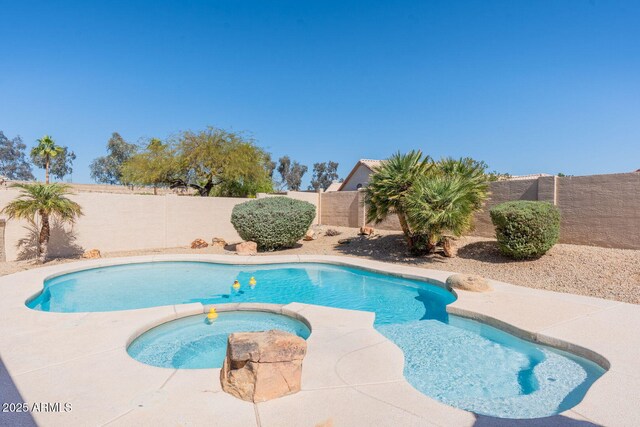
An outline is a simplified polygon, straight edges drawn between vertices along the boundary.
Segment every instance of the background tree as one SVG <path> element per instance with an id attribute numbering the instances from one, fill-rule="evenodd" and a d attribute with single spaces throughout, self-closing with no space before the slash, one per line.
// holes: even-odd
<path id="1" fill-rule="evenodd" d="M 62 146 L 60 153 L 51 159 L 50 166 L 50 175 L 59 180 L 63 180 L 64 177 L 72 174 L 73 170 L 73 162 L 76 158 L 75 153 L 66 146 Z M 36 157 L 32 156 L 32 162 L 38 167 L 45 168 L 46 164 L 42 157 Z"/>
<path id="2" fill-rule="evenodd" d="M 302 183 L 302 178 L 308 169 L 307 166 L 299 164 L 296 160 L 292 163 L 288 156 L 284 156 L 279 159 L 279 163 L 277 169 L 282 179 L 281 186 L 286 188 L 291 191 L 299 191 Z"/>
<path id="3" fill-rule="evenodd" d="M 97 158 L 93 160 L 90 166 L 90 173 L 93 180 L 99 183 L 112 184 L 126 184 L 122 178 L 122 165 L 136 153 L 137 149 L 136 145 L 128 143 L 115 131 L 109 139 L 107 145 L 108 154 Z"/>
<path id="4" fill-rule="evenodd" d="M 178 173 L 175 151 L 169 144 L 163 143 L 160 139 L 152 138 L 143 150 L 132 156 L 120 167 L 121 179 L 128 183 L 153 187 L 154 194 L 157 194 L 157 188 L 168 185 Z"/>
<path id="5" fill-rule="evenodd" d="M 7 138 L 1 130 L 0 132 L 0 175 L 12 180 L 23 180 L 27 181 L 35 179 L 32 172 L 32 169 L 26 158 L 25 150 L 26 146 L 18 135 L 12 139 Z"/>
<path id="6" fill-rule="evenodd" d="M 502 181 L 507 180 L 511 178 L 511 174 L 494 171 L 492 171 L 487 173 L 486 174 L 489 182 L 498 181 Z"/>
<path id="7" fill-rule="evenodd" d="M 41 225 L 38 239 L 39 257 L 39 262 L 45 262 L 48 257 L 48 247 L 50 235 L 50 218 L 56 218 L 63 222 L 74 222 L 76 217 L 82 216 L 82 210 L 80 206 L 66 196 L 70 194 L 67 185 L 57 183 L 51 184 L 34 183 L 36 184 L 16 184 L 12 187 L 21 189 L 21 193 L 18 197 L 7 205 L 1 212 L 7 215 L 9 219 L 25 219 L 34 224 L 39 216 Z"/>
<path id="8" fill-rule="evenodd" d="M 76 158 L 75 153 L 66 146 L 60 146 L 58 152 L 55 156 L 50 158 L 49 169 L 50 175 L 59 180 L 62 180 L 65 176 L 73 174 L 73 162 Z M 34 154 L 32 149 L 31 158 L 33 164 L 38 167 L 46 170 L 47 159 L 45 155 Z"/>
<path id="9" fill-rule="evenodd" d="M 185 131 L 175 141 L 175 146 L 179 172 L 179 177 L 173 180 L 171 187 L 188 187 L 196 189 L 201 196 L 214 196 L 243 197 L 252 196 L 259 192 L 270 192 L 273 188 L 272 176 L 273 170 L 273 164 L 269 154 L 255 144 L 254 140 L 241 134 L 210 127 L 203 131 L 197 132 Z"/>
<path id="10" fill-rule="evenodd" d="M 325 163 L 314 163 L 313 168 L 313 175 L 310 186 L 307 189 L 317 191 L 320 189 L 326 190 L 331 184 L 339 178 L 337 171 L 339 164 L 336 162 L 330 161 Z"/>
<path id="11" fill-rule="evenodd" d="M 50 168 L 52 159 L 59 155 L 63 152 L 63 147 L 58 146 L 55 142 L 48 134 L 37 140 L 38 144 L 32 148 L 30 155 L 33 163 L 37 166 L 45 169 L 45 183 L 48 184 L 49 182 Z"/>
<path id="12" fill-rule="evenodd" d="M 269 178 L 273 180 L 273 174 L 276 168 L 276 162 L 273 161 L 270 153 L 265 153 L 266 157 L 265 163 Z"/>

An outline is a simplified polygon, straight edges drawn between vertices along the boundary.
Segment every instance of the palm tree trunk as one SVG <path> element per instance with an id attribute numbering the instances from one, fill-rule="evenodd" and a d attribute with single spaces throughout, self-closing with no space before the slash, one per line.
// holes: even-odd
<path id="1" fill-rule="evenodd" d="M 399 211 L 398 210 L 397 215 L 399 219 L 400 225 L 404 234 L 410 251 L 414 250 L 413 249 L 413 240 L 409 226 L 405 216 L 404 212 Z"/>
<path id="2" fill-rule="evenodd" d="M 49 184 L 49 173 L 50 163 L 49 159 L 47 159 L 45 165 L 45 183 L 48 184 Z"/>
<path id="3" fill-rule="evenodd" d="M 49 217 L 47 213 L 41 211 L 40 214 L 42 220 L 42 224 L 40 232 L 38 241 L 39 245 L 39 262 L 42 263 L 46 262 L 48 255 L 48 246 L 50 235 L 50 230 Z"/>

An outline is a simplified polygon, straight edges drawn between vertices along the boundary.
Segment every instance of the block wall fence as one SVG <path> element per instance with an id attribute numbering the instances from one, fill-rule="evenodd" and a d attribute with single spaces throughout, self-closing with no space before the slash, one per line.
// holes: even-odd
<path id="1" fill-rule="evenodd" d="M 196 237 L 209 241 L 214 237 L 220 237 L 230 242 L 241 240 L 230 222 L 233 206 L 251 199 L 235 198 L 207 198 L 171 195 L 151 195 L 87 192 L 77 189 L 78 193 L 70 196 L 82 206 L 84 214 L 75 224 L 62 226 L 53 222 L 50 245 L 51 255 L 64 256 L 77 254 L 87 249 L 96 248 L 104 252 L 178 247 L 189 245 Z M 619 248 L 640 249 L 640 173 L 571 177 L 544 177 L 536 179 L 492 182 L 490 188 L 491 195 L 483 211 L 476 215 L 474 235 L 493 238 L 494 230 L 487 212 L 493 205 L 510 200 L 539 200 L 554 203 L 561 209 L 561 242 Z M 290 192 L 276 197 L 290 197 L 310 202 L 316 206 L 317 212 L 315 223 L 331 226 L 359 227 L 367 224 L 363 190 L 326 193 Z M 34 239 L 33 227 L 26 221 L 7 220 L 0 214 L 0 262 L 30 257 L 28 242 Z M 17 190 L 3 187 L 0 191 L 0 209 L 20 194 Z M 396 216 L 374 227 L 381 229 L 401 230 Z M 277 195 L 258 194 L 258 198 Z"/>
<path id="2" fill-rule="evenodd" d="M 496 237 L 489 215 L 489 208 L 506 201 L 519 200 L 545 201 L 556 204 L 562 213 L 560 242 L 566 243 L 618 248 L 640 249 L 640 173 L 616 174 L 568 177 L 543 177 L 535 179 L 491 182 L 490 187 L 490 196 L 483 210 L 475 216 L 475 230 L 470 234 L 485 237 Z M 366 224 L 365 218 L 364 191 L 320 193 L 320 222 L 325 225 L 356 227 L 371 225 L 379 229 L 400 230 L 400 226 L 396 216 L 392 217 L 377 225 Z"/>
<path id="3" fill-rule="evenodd" d="M 101 193 L 94 190 L 87 192 L 76 186 L 71 189 L 77 192 L 69 197 L 81 205 L 84 214 L 72 225 L 61 225 L 53 222 L 50 241 L 50 252 L 52 256 L 68 256 L 80 254 L 85 250 L 96 248 L 103 252 L 141 250 L 187 246 L 198 237 L 210 242 L 214 237 L 220 237 L 229 242 L 237 242 L 241 240 L 230 221 L 233 206 L 252 199 L 237 198 L 180 196 L 173 194 L 156 195 L 148 194 L 120 194 L 116 192 Z M 0 262 L 33 258 L 34 244 L 19 245 L 22 241 L 34 241 L 33 227 L 26 221 L 7 220 L 0 214 Z M 20 194 L 16 189 L 6 187 L 0 189 L 0 210 Z M 317 206 L 319 201 L 318 193 L 288 192 L 286 196 L 310 202 Z M 257 197 L 272 196 L 261 194 Z M 317 214 L 315 223 L 319 223 Z"/>

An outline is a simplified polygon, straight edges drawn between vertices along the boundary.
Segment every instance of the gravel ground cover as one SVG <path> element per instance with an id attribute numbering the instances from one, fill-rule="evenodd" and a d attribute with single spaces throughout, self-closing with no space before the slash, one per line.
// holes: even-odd
<path id="1" fill-rule="evenodd" d="M 438 254 L 422 257 L 412 257 L 407 254 L 402 234 L 394 231 L 376 230 L 373 236 L 358 236 L 358 229 L 320 226 L 315 228 L 318 236 L 317 240 L 300 242 L 295 248 L 269 253 L 262 253 L 257 256 L 273 254 L 318 254 L 351 256 L 445 271 L 475 274 L 521 286 L 590 296 L 640 304 L 640 250 L 628 250 L 561 244 L 555 245 L 543 258 L 527 261 L 514 261 L 504 257 L 499 252 L 495 240 L 485 238 L 465 237 L 458 241 L 459 250 L 457 258 L 446 258 Z M 105 253 L 102 257 L 115 257 L 167 253 L 234 253 L 232 244 L 225 248 L 211 247 L 200 249 L 191 249 L 187 247 Z M 0 276 L 40 266 L 30 261 L 0 263 Z M 49 261 L 47 265 L 74 261 L 78 258 L 66 258 Z M 336 236 L 324 235 L 329 228 L 341 233 Z M 353 239 L 347 244 L 338 244 L 341 239 Z M 195 236 L 210 241 L 211 237 Z"/>

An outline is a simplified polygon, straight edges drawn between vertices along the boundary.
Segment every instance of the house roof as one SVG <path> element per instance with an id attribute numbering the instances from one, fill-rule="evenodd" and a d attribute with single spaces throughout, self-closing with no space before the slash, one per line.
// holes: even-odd
<path id="1" fill-rule="evenodd" d="M 373 169 L 381 164 L 382 160 L 368 159 L 360 159 L 356 164 L 348 175 L 345 179 L 341 184 L 337 191 L 341 191 L 342 189 L 356 171 L 360 165 L 363 165 L 373 172 Z"/>
<path id="2" fill-rule="evenodd" d="M 325 191 L 326 192 L 332 192 L 339 191 L 342 185 L 342 182 L 337 181 L 333 181 Z"/>
<path id="3" fill-rule="evenodd" d="M 382 161 L 381 160 L 367 159 L 360 159 L 360 161 L 359 162 L 363 164 L 369 168 L 369 169 L 373 170 L 373 168 L 380 166 L 380 165 Z"/>

